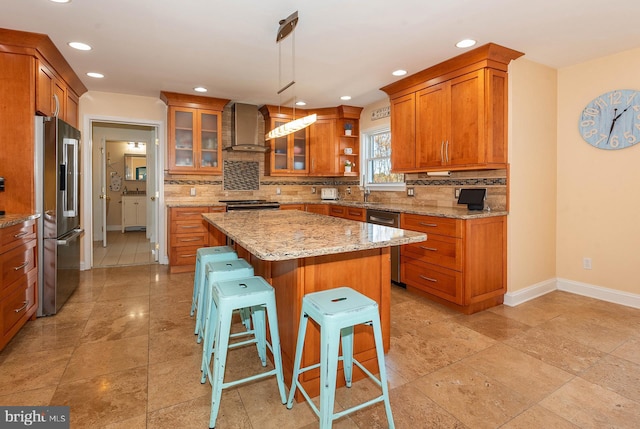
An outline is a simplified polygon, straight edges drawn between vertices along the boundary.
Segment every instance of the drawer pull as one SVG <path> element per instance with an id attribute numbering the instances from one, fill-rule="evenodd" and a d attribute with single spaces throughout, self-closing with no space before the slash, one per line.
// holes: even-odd
<path id="1" fill-rule="evenodd" d="M 27 301 L 24 301 L 23 306 L 19 308 L 14 310 L 15 313 L 18 313 L 24 310 L 28 307 L 29 303 L 28 299 Z"/>
<path id="2" fill-rule="evenodd" d="M 182 258 L 188 258 L 196 256 L 196 254 L 186 254 L 182 255 L 178 255 Z"/>
<path id="3" fill-rule="evenodd" d="M 28 235 L 29 232 L 24 231 L 14 235 L 14 238 L 20 238 L 26 235 Z"/>
<path id="4" fill-rule="evenodd" d="M 14 267 L 14 271 L 17 271 L 22 269 L 28 265 L 29 261 L 28 260 L 26 261 L 22 264 L 20 266 Z"/>
<path id="5" fill-rule="evenodd" d="M 429 223 L 420 222 L 419 224 L 423 226 L 430 227 L 437 227 L 438 225 L 439 224 Z"/>
<path id="6" fill-rule="evenodd" d="M 180 228 L 187 229 L 199 228 L 202 226 L 200 225 L 183 225 L 181 226 L 180 227 Z"/>
<path id="7" fill-rule="evenodd" d="M 422 275 L 419 275 L 419 277 L 425 280 L 432 282 L 437 282 L 437 280 L 432 278 L 427 277 Z"/>
<path id="8" fill-rule="evenodd" d="M 438 249 L 437 248 L 433 248 L 424 246 L 419 246 L 421 249 L 431 251 L 438 251 Z"/>
<path id="9" fill-rule="evenodd" d="M 191 216 L 200 215 L 203 213 L 195 212 L 185 212 L 181 214 L 183 215 L 181 216 Z"/>
<path id="10" fill-rule="evenodd" d="M 201 239 L 197 237 L 195 238 L 183 239 L 179 241 L 183 242 L 188 242 L 201 241 Z"/>

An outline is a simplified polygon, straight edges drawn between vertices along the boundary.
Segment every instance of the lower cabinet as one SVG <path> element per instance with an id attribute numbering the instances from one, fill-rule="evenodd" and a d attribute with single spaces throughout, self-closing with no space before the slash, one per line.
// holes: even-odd
<path id="1" fill-rule="evenodd" d="M 425 296 L 467 314 L 471 314 L 502 303 L 506 287 L 506 216 L 500 216 L 477 219 L 454 219 L 403 213 L 401 217 L 401 228 L 427 233 L 427 241 L 401 246 L 401 277 L 408 290 Z"/>
<path id="2" fill-rule="evenodd" d="M 37 277 L 36 238 L 35 219 L 8 227 L 0 229 L 0 349 L 4 347 L 30 318 L 35 318 L 35 313 L 37 309 Z"/>
<path id="3" fill-rule="evenodd" d="M 329 215 L 329 205 L 325 204 L 306 204 L 305 207 L 305 211 L 324 215 Z"/>
<path id="4" fill-rule="evenodd" d="M 130 227 L 146 227 L 146 196 L 134 196 L 122 195 L 122 211 L 121 228 L 123 233 L 125 232 L 125 228 Z"/>
<path id="5" fill-rule="evenodd" d="M 207 213 L 225 211 L 225 207 L 216 207 L 198 206 L 196 207 L 174 207 L 169 209 L 169 234 L 168 232 L 169 242 L 168 248 L 170 273 L 176 273 L 194 271 L 197 252 L 200 247 L 216 246 L 226 244 L 226 236 L 212 226 L 201 215 Z"/>
<path id="6" fill-rule="evenodd" d="M 305 211 L 305 205 L 303 204 L 281 204 L 280 206 L 280 210 L 298 210 Z"/>
<path id="7" fill-rule="evenodd" d="M 333 205 L 329 205 L 329 215 L 346 219 L 354 220 L 364 222 L 366 222 L 366 209 L 364 208 L 345 206 Z"/>

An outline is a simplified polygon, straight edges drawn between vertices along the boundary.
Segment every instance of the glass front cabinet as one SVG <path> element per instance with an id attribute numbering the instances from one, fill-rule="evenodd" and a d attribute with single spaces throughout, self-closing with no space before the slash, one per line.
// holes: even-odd
<path id="1" fill-rule="evenodd" d="M 269 140 L 270 150 L 266 155 L 265 160 L 265 175 L 278 176 L 305 176 L 309 173 L 308 162 L 308 127 L 286 136 Z M 265 119 L 265 125 L 267 132 L 288 122 L 294 119 L 292 109 L 279 108 L 275 106 L 264 105 L 260 110 Z M 305 111 L 296 109 L 296 119 L 306 115 Z"/>
<path id="2" fill-rule="evenodd" d="M 160 97 L 168 106 L 168 127 L 169 141 L 168 145 L 169 173 L 176 174 L 222 174 L 222 111 L 229 100 L 181 94 L 162 92 Z"/>

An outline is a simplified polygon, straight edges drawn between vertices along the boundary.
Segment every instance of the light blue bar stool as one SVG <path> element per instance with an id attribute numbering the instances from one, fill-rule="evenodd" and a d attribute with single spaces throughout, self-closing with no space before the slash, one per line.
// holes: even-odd
<path id="1" fill-rule="evenodd" d="M 292 382 L 287 404 L 287 408 L 292 409 L 296 388 L 298 388 L 320 420 L 320 429 L 331 429 L 333 420 L 376 403 L 384 402 L 389 428 L 394 428 L 385 368 L 382 335 L 378 306 L 375 301 L 347 287 L 336 288 L 307 294 L 303 297 Z M 334 414 L 334 406 L 338 361 L 343 360 L 344 375 L 347 387 L 351 387 L 353 365 L 354 363 L 381 388 L 382 394 L 368 401 Z M 380 375 L 379 380 L 375 376 L 353 357 L 354 326 L 362 324 L 372 326 Z M 300 368 L 308 317 L 320 325 L 321 333 L 321 352 L 320 363 Z M 317 408 L 299 381 L 298 378 L 302 373 L 320 367 L 320 409 Z M 343 355 L 339 357 L 339 345 L 341 341 Z"/>
<path id="2" fill-rule="evenodd" d="M 240 258 L 232 261 L 216 262 L 206 264 L 206 272 L 203 298 L 204 306 L 203 311 L 204 319 L 201 324 L 202 329 L 199 334 L 204 338 L 201 370 L 202 374 L 201 383 L 206 382 L 206 368 L 209 367 L 211 354 L 213 353 L 215 326 L 214 322 L 217 316 L 216 306 L 212 304 L 212 292 L 213 284 L 220 281 L 224 281 L 248 278 L 254 276 L 254 268 L 245 260 Z M 251 317 L 260 319 L 263 315 L 263 311 L 253 315 L 250 308 L 239 308 L 239 312 L 246 331 L 231 334 L 231 338 L 253 335 L 255 339 L 251 341 L 246 341 L 241 344 L 256 342 L 259 356 L 264 367 L 266 365 L 266 340 L 264 330 L 264 320 L 255 320 L 252 328 Z"/>
<path id="3" fill-rule="evenodd" d="M 207 375 L 212 385 L 211 409 L 209 427 L 214 428 L 218 414 L 223 389 L 241 384 L 275 375 L 276 377 L 282 404 L 286 403 L 285 392 L 275 298 L 274 289 L 261 277 L 255 276 L 249 278 L 227 281 L 216 282 L 212 284 L 212 305 L 216 307 L 216 312 L 214 334 L 214 355 L 212 368 L 206 367 Z M 268 321 L 271 343 L 265 342 L 273 356 L 274 369 L 229 382 L 224 382 L 225 369 L 228 349 L 230 348 L 229 341 L 232 311 L 243 308 L 250 308 L 253 313 L 262 312 L 261 320 L 264 320 L 264 311 L 268 317 Z M 260 329 L 260 325 L 255 328 Z"/>
<path id="4" fill-rule="evenodd" d="M 207 263 L 212 262 L 225 261 L 238 259 L 237 253 L 229 246 L 216 246 L 212 247 L 204 247 L 197 250 L 192 301 L 190 315 L 193 316 L 195 312 L 198 316 L 196 320 L 195 334 L 197 335 L 200 329 L 201 317 L 203 301 L 202 297 L 204 281 L 206 273 L 205 268 Z M 200 342 L 200 337 L 197 341 Z"/>

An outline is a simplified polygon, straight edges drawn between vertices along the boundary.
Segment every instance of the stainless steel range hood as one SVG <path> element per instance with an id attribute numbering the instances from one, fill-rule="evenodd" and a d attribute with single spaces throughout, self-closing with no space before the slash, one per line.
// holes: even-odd
<path id="1" fill-rule="evenodd" d="M 240 103 L 235 103 L 232 107 L 231 136 L 232 145 L 224 150 L 243 152 L 259 152 L 263 153 L 268 151 L 270 148 L 264 145 L 264 138 L 259 134 L 258 125 L 258 116 L 259 114 L 257 106 Z"/>

